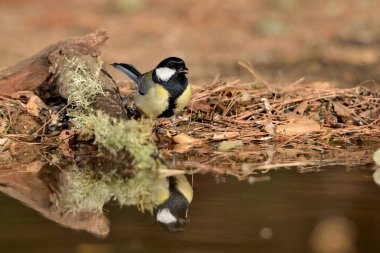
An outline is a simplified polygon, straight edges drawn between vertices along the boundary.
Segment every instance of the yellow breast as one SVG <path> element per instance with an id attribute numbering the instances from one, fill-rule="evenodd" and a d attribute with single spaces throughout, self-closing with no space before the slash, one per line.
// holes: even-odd
<path id="1" fill-rule="evenodd" d="M 180 95 L 176 101 L 176 107 L 174 110 L 174 115 L 176 115 L 183 111 L 183 109 L 187 106 L 191 99 L 192 94 L 192 90 L 190 82 L 187 86 L 186 90 L 183 92 L 181 96 Z"/>
<path id="2" fill-rule="evenodd" d="M 184 196 L 189 203 L 191 203 L 193 198 L 193 189 L 191 185 L 187 179 L 185 175 L 178 175 L 177 177 L 176 175 L 177 184 L 177 188 Z"/>
<path id="3" fill-rule="evenodd" d="M 160 205 L 162 204 L 169 198 L 170 194 L 169 187 L 169 183 L 167 179 L 165 178 L 157 178 L 152 186 L 151 198 L 154 204 L 156 205 Z"/>
<path id="4" fill-rule="evenodd" d="M 147 94 L 143 95 L 139 94 L 141 93 L 136 92 L 135 97 L 135 102 L 136 106 L 140 112 L 141 112 L 146 116 L 153 119 L 158 117 L 163 111 L 165 111 L 168 106 L 169 92 L 159 85 L 154 85 L 148 92 Z"/>

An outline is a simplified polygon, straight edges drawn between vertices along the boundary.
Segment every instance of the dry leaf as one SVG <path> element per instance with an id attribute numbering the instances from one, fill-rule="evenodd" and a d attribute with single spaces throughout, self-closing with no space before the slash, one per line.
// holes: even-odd
<path id="1" fill-rule="evenodd" d="M 197 111 L 199 110 L 203 112 L 208 113 L 212 111 L 213 109 L 209 104 L 204 101 L 198 101 L 193 103 L 192 103 L 190 107 L 191 110 L 193 111 Z"/>
<path id="2" fill-rule="evenodd" d="M 61 152 L 63 156 L 73 158 L 74 156 L 74 154 L 71 148 L 70 147 L 70 140 L 74 135 L 74 131 L 72 130 L 65 130 L 61 132 L 58 138 L 59 138 L 60 142 L 58 147 Z"/>
<path id="3" fill-rule="evenodd" d="M 8 138 L 0 138 L 0 152 L 4 152 L 2 151 L 5 150 L 5 149 L 9 144 Z"/>
<path id="4" fill-rule="evenodd" d="M 241 104 L 250 104 L 252 100 L 252 96 L 250 92 L 243 90 L 244 91 L 240 91 L 241 96 L 236 100 Z"/>
<path id="5" fill-rule="evenodd" d="M 261 97 L 261 99 L 260 99 L 264 104 L 265 108 L 267 112 L 271 112 L 273 109 L 269 102 L 267 98 Z"/>
<path id="6" fill-rule="evenodd" d="M 266 124 L 264 128 L 266 132 L 268 132 L 271 136 L 275 136 L 275 127 L 273 123 L 274 122 L 271 122 L 267 124 L 267 126 Z"/>
<path id="7" fill-rule="evenodd" d="M 40 161 L 36 161 L 34 162 L 33 162 L 29 164 L 25 167 L 25 171 L 30 172 L 39 172 L 42 167 L 47 163 L 45 162 Z"/>
<path id="8" fill-rule="evenodd" d="M 308 107 L 309 103 L 308 101 L 302 101 L 292 113 L 293 114 L 297 115 L 298 116 L 303 116 L 304 112 Z"/>
<path id="9" fill-rule="evenodd" d="M 8 126 L 7 127 L 8 123 L 5 119 L 0 118 L 0 134 L 6 134 L 5 132 Z"/>
<path id="10" fill-rule="evenodd" d="M 223 132 L 221 133 L 216 133 L 210 138 L 213 140 L 222 140 L 235 138 L 239 136 L 240 135 L 239 132 Z"/>
<path id="11" fill-rule="evenodd" d="M 227 151 L 243 145 L 243 142 L 241 140 L 237 140 L 235 141 L 224 141 L 219 144 L 218 149 L 220 151 Z"/>
<path id="12" fill-rule="evenodd" d="M 0 146 L 4 146 L 8 140 L 8 138 L 0 138 Z"/>
<path id="13" fill-rule="evenodd" d="M 287 136 L 303 134 L 315 131 L 319 131 L 320 127 L 319 123 L 313 120 L 305 118 L 297 118 L 290 120 L 290 122 L 289 123 L 285 125 L 281 125 L 277 126 L 276 131 L 277 134 L 287 135 Z"/>
<path id="14" fill-rule="evenodd" d="M 350 117 L 351 113 L 352 115 L 352 110 L 345 106 L 339 102 L 333 101 L 335 102 L 331 102 L 333 103 L 334 110 L 337 114 L 338 115 L 342 117 Z"/>
<path id="15" fill-rule="evenodd" d="M 374 112 L 371 110 L 366 110 L 368 111 L 364 111 L 359 114 L 360 117 L 366 119 L 374 119 Z"/>
<path id="16" fill-rule="evenodd" d="M 32 115 L 32 116 L 39 117 L 39 116 L 41 109 L 45 109 L 48 110 L 48 108 L 46 105 L 38 96 L 34 95 L 29 100 L 26 106 L 28 113 Z"/>
<path id="17" fill-rule="evenodd" d="M 186 143 L 182 144 L 176 144 L 172 147 L 171 151 L 178 153 L 185 153 L 189 151 L 190 149 L 194 147 L 194 145 Z"/>
<path id="18" fill-rule="evenodd" d="M 201 139 L 197 139 L 188 135 L 185 133 L 181 133 L 177 135 L 172 137 L 173 142 L 180 144 L 194 144 L 201 143 L 202 141 Z"/>

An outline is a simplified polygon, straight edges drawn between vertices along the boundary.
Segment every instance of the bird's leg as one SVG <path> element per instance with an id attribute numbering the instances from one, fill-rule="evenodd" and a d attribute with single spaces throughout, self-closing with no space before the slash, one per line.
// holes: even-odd
<path id="1" fill-rule="evenodd" d="M 171 164 L 173 168 L 176 164 L 176 160 L 177 154 L 175 151 L 173 154 L 172 160 L 172 164 Z"/>
<path id="2" fill-rule="evenodd" d="M 170 117 L 170 121 L 172 125 L 172 126 L 174 129 L 177 135 L 180 133 L 180 132 L 176 126 L 175 122 L 176 116 L 175 116 L 171 118 Z"/>

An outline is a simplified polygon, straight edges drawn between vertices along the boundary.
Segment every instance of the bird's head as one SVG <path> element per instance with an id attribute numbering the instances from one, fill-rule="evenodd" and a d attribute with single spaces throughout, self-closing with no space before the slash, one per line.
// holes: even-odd
<path id="1" fill-rule="evenodd" d="M 156 220 L 166 229 L 170 232 L 179 232 L 183 231 L 186 226 L 190 221 L 187 216 L 188 209 L 189 203 L 183 196 L 178 196 L 180 194 L 172 193 L 169 199 L 161 206 L 159 206 L 156 212 Z"/>
<path id="2" fill-rule="evenodd" d="M 168 81 L 173 75 L 177 73 L 182 74 L 188 74 L 188 69 L 185 64 L 185 63 L 182 59 L 175 57 L 169 57 L 160 62 L 155 69 L 155 73 L 158 79 L 162 80 L 163 81 Z"/>

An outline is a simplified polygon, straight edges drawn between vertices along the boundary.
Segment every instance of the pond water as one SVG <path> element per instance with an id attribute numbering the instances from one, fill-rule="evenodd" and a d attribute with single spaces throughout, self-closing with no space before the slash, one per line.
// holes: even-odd
<path id="1" fill-rule="evenodd" d="M 284 169 L 272 170 L 265 174 L 270 180 L 253 184 L 248 180 L 238 181 L 235 177 L 206 174 L 195 174 L 193 180 L 194 199 L 189 207 L 188 214 L 190 221 L 185 230 L 179 233 L 170 233 L 157 223 L 149 212 L 141 213 L 132 207 L 120 208 L 116 203 L 111 203 L 106 206 L 106 215 L 110 220 L 110 232 L 107 238 L 99 238 L 89 233 L 65 228 L 50 220 L 44 218 L 37 212 L 0 192 L 0 251 L 9 253 L 18 252 L 33 253 L 56 252 L 100 253 L 117 252 L 299 252 L 380 252 L 380 187 L 374 182 L 372 165 L 358 167 L 332 166 L 319 168 L 317 172 L 300 173 L 294 169 Z"/>

